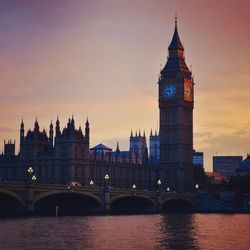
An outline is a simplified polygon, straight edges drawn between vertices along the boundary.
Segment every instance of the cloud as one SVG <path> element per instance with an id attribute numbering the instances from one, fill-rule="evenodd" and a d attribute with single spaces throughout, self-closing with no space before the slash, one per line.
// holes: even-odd
<path id="1" fill-rule="evenodd" d="M 210 136 L 206 136 L 206 132 L 202 133 L 199 139 L 196 144 L 197 144 L 196 149 L 204 152 L 205 156 L 205 164 L 206 170 L 212 170 L 212 157 L 216 155 L 239 155 L 244 156 L 250 152 L 250 129 L 246 129 L 249 127 L 249 123 L 242 126 L 242 129 L 235 128 L 232 132 L 227 132 L 221 133 L 217 132 L 210 135 L 209 131 L 207 134 Z"/>
<path id="2" fill-rule="evenodd" d="M 210 131 L 206 131 L 204 132 L 194 132 L 194 138 L 202 138 L 207 137 L 205 138 L 212 136 L 212 132 Z"/>
<path id="3" fill-rule="evenodd" d="M 16 129 L 11 128 L 7 127 L 0 127 L 0 132 L 6 133 L 7 132 L 16 132 Z"/>

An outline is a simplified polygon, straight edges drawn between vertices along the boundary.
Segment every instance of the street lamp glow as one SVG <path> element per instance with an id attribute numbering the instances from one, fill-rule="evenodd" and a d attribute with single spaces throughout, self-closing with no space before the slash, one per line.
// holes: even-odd
<path id="1" fill-rule="evenodd" d="M 104 178 L 106 182 L 107 181 L 108 181 L 110 177 L 109 176 L 107 173 Z"/>
<path id="2" fill-rule="evenodd" d="M 198 189 L 199 187 L 198 183 L 197 185 L 196 183 L 195 188 Z"/>
<path id="3" fill-rule="evenodd" d="M 35 182 L 37 178 L 34 174 L 32 177 L 32 181 Z"/>
<path id="4" fill-rule="evenodd" d="M 132 187 L 135 191 L 136 188 L 136 185 L 134 183 Z"/>
<path id="5" fill-rule="evenodd" d="M 167 192 L 171 191 L 170 190 L 169 186 L 168 188 L 167 186 Z"/>
<path id="6" fill-rule="evenodd" d="M 92 186 L 94 185 L 94 181 L 92 179 L 90 182 L 91 187 Z"/>
<path id="7" fill-rule="evenodd" d="M 28 171 L 29 174 L 32 174 L 33 172 L 33 168 L 30 166 L 27 171 Z"/>
<path id="8" fill-rule="evenodd" d="M 162 183 L 160 179 L 157 181 L 158 186 L 159 184 L 159 187 Z"/>

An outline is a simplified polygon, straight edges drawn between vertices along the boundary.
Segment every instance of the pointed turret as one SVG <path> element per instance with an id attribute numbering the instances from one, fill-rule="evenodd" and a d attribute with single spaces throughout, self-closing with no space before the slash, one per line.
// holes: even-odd
<path id="1" fill-rule="evenodd" d="M 58 117 L 57 115 L 56 128 L 56 137 L 58 138 L 60 135 L 60 122 Z"/>
<path id="2" fill-rule="evenodd" d="M 185 62 L 184 53 L 184 48 L 182 44 L 178 33 L 177 22 L 177 16 L 175 19 L 175 27 L 173 36 L 170 44 L 168 48 L 169 52 L 169 56 L 167 62 L 165 66 L 161 72 L 161 76 L 160 79 L 164 79 L 164 75 L 168 73 L 169 72 L 175 72 L 180 71 L 185 72 L 191 75 L 191 73 L 188 68 Z"/>
<path id="3" fill-rule="evenodd" d="M 184 50 L 184 48 L 179 37 L 177 25 L 177 17 L 175 17 L 175 28 L 172 40 L 168 48 L 170 50 Z"/>
<path id="4" fill-rule="evenodd" d="M 88 117 L 87 118 L 85 126 L 85 133 L 86 143 L 88 146 L 89 147 L 90 140 L 89 136 L 90 138 L 90 131 Z"/>
<path id="5" fill-rule="evenodd" d="M 86 122 L 86 127 L 90 127 L 89 126 L 88 116 Z"/>
<path id="6" fill-rule="evenodd" d="M 71 122 L 70 118 L 68 119 L 67 128 L 70 128 Z"/>
<path id="7" fill-rule="evenodd" d="M 34 131 L 37 132 L 39 131 L 39 126 L 37 118 L 37 116 L 34 124 Z"/>
<path id="8" fill-rule="evenodd" d="M 144 130 L 143 135 L 144 139 L 146 137 L 145 132 L 145 128 Z"/>
<path id="9" fill-rule="evenodd" d="M 130 138 L 134 137 L 133 136 L 133 132 L 131 128 L 131 131 Z"/>
<path id="10" fill-rule="evenodd" d="M 73 129 L 75 129 L 75 123 L 73 115 L 72 116 L 71 122 L 72 128 Z"/>
<path id="11" fill-rule="evenodd" d="M 141 133 L 139 128 L 139 137 L 141 137 Z"/>
<path id="12" fill-rule="evenodd" d="M 151 127 L 150 136 L 151 138 L 152 136 L 152 129 Z"/>
<path id="13" fill-rule="evenodd" d="M 53 126 L 52 121 L 51 119 L 49 134 L 49 142 L 50 146 L 54 147 L 53 146 Z"/>
<path id="14" fill-rule="evenodd" d="M 20 126 L 21 129 L 24 129 L 24 125 L 23 118 L 22 118 Z"/>
<path id="15" fill-rule="evenodd" d="M 22 118 L 20 126 L 20 144 L 23 144 L 24 142 L 24 127 L 23 118 Z"/>
<path id="16" fill-rule="evenodd" d="M 116 152 L 120 152 L 119 146 L 119 142 L 117 142 L 117 145 Z"/>

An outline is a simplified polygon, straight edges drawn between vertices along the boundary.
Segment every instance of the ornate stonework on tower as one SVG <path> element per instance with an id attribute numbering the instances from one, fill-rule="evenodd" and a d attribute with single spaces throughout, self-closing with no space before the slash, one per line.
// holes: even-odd
<path id="1" fill-rule="evenodd" d="M 144 132 L 142 136 L 140 131 L 140 129 L 138 134 L 137 136 L 137 131 L 134 137 L 133 134 L 133 132 L 131 130 L 130 143 L 130 153 L 131 157 L 133 154 L 137 163 L 147 164 L 148 160 L 148 151 L 147 147 L 145 131 Z"/>
<path id="2" fill-rule="evenodd" d="M 169 51 L 167 62 L 160 74 L 159 81 L 159 101 L 160 123 L 160 177 L 165 185 L 171 189 L 180 192 L 193 190 L 193 168 L 192 164 L 193 144 L 193 118 L 194 86 L 192 74 L 185 63 L 184 48 L 180 40 L 177 28 L 177 20 L 175 20 L 175 28 L 173 37 L 168 49 Z"/>

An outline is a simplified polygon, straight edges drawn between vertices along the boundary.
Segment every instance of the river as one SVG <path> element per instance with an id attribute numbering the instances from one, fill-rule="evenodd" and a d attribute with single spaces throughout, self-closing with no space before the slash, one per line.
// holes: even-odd
<path id="1" fill-rule="evenodd" d="M 7 250 L 59 250 L 68 249 L 72 250 L 95 249 L 141 249 L 145 250 L 150 249 L 207 249 L 211 250 L 222 249 L 250 249 L 250 214 L 168 214 L 162 215 L 156 214 L 154 215 L 128 215 L 106 216 L 73 216 L 57 217 L 24 217 L 0 219 L 0 249 Z"/>

